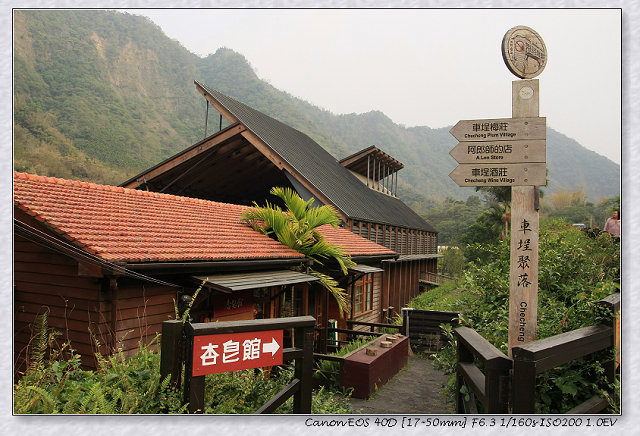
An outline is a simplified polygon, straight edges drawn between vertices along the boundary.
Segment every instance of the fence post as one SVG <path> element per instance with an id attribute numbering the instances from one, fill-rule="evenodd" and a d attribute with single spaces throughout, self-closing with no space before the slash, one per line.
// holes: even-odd
<path id="1" fill-rule="evenodd" d="M 401 310 L 403 323 L 402 324 L 402 334 L 405 336 L 409 337 L 409 329 L 410 315 L 410 311 L 414 309 L 412 308 L 402 308 Z"/>
<path id="2" fill-rule="evenodd" d="M 187 341 L 185 361 L 185 365 L 184 402 L 189 404 L 189 413 L 202 413 L 204 409 L 205 376 L 193 376 L 193 350 L 194 338 L 192 330 L 187 336 L 186 342 Z"/>
<path id="3" fill-rule="evenodd" d="M 535 413 L 536 379 L 536 361 L 524 360 L 520 353 L 520 347 L 512 347 L 513 358 L 512 401 L 512 413 L 517 414 L 531 414 Z"/>
<path id="4" fill-rule="evenodd" d="M 161 356 L 160 368 L 161 380 L 163 380 L 169 375 L 171 375 L 170 384 L 174 387 L 179 388 L 181 375 L 183 356 L 182 355 L 182 341 L 183 325 L 182 321 L 176 320 L 170 320 L 162 322 L 161 349 Z"/>
<path id="5" fill-rule="evenodd" d="M 457 338 L 456 344 L 457 342 L 456 352 L 458 365 L 461 363 L 474 363 L 474 356 L 473 354 L 460 339 L 458 332 L 455 330 Z M 462 414 L 467 413 L 464 406 L 464 401 L 461 393 L 461 389 L 463 382 L 463 378 L 460 374 L 460 370 L 456 369 L 456 391 L 455 395 L 456 407 L 456 412 Z"/>
<path id="6" fill-rule="evenodd" d="M 302 356 L 296 359 L 294 377 L 300 380 L 300 389 L 294 394 L 293 407 L 293 413 L 298 414 L 311 414 L 312 386 L 313 358 L 314 336 L 313 327 L 297 328 L 295 334 L 296 348 L 302 348 Z"/>
<path id="7" fill-rule="evenodd" d="M 485 388 L 487 404 L 486 409 L 486 413 L 495 414 L 503 414 L 508 412 L 508 394 L 509 366 L 500 361 L 492 361 L 485 364 Z"/>

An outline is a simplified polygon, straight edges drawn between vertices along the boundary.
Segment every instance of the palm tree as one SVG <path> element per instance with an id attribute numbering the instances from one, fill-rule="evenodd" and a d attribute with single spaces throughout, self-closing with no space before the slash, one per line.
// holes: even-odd
<path id="1" fill-rule="evenodd" d="M 243 221 L 247 222 L 256 230 L 266 235 L 273 235 L 283 244 L 303 254 L 322 266 L 325 259 L 335 259 L 343 274 L 347 275 L 347 269 L 355 264 L 342 247 L 329 243 L 318 230 L 320 226 L 330 224 L 336 229 L 340 221 L 334 208 L 330 206 L 312 207 L 313 199 L 305 201 L 291 188 L 273 187 L 269 193 L 280 198 L 284 203 L 286 210 L 282 210 L 279 206 L 267 202 L 265 206 L 259 206 L 254 201 L 254 206 L 243 213 L 242 217 Z M 338 287 L 337 281 L 331 277 L 310 268 L 309 273 L 319 279 L 319 283 L 331 293 L 337 302 L 341 315 L 348 311 L 347 295 L 345 289 Z"/>

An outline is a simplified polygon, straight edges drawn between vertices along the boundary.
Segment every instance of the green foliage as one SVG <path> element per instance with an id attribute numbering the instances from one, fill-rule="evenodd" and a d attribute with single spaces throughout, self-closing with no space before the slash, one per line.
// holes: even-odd
<path id="1" fill-rule="evenodd" d="M 470 196 L 465 202 L 448 197 L 443 201 L 436 203 L 421 211 L 419 210 L 421 216 L 428 222 L 433 224 L 438 229 L 438 244 L 453 246 L 460 244 L 461 239 L 485 209 L 478 196 Z"/>
<path id="2" fill-rule="evenodd" d="M 218 374 L 209 375 L 205 377 L 205 408 L 204 413 L 227 414 L 244 414 L 253 413 L 288 384 L 293 377 L 293 367 L 286 367 L 268 375 L 261 369 L 257 370 L 247 370 Z M 312 395 L 312 414 L 335 414 L 352 412 L 349 402 L 345 397 L 336 396 L 330 391 L 321 388 Z M 274 412 L 293 414 L 293 398 L 290 398 Z"/>
<path id="3" fill-rule="evenodd" d="M 227 48 L 221 48 L 205 58 L 198 57 L 164 34 L 161 29 L 146 18 L 116 11 L 96 10 L 17 10 L 14 15 L 14 98 L 24 98 L 24 115 L 49 117 L 54 128 L 65 138 L 48 143 L 54 149 L 65 143 L 75 149 L 70 158 L 64 154 L 50 153 L 41 162 L 36 152 L 36 131 L 30 138 L 31 144 L 26 144 L 24 135 L 14 141 L 14 148 L 23 155 L 16 169 L 67 178 L 62 163 L 76 165 L 88 174 L 76 169 L 77 178 L 103 183 L 124 180 L 112 172 L 124 174 L 128 178 L 203 138 L 205 105 L 201 95 L 194 90 L 193 79 L 201 80 L 228 95 L 307 134 L 335 156 L 343 157 L 375 144 L 405 164 L 403 175 L 398 182 L 400 197 L 421 212 L 430 208 L 433 200 L 449 197 L 460 199 L 467 197 L 470 190 L 457 187 L 447 175 L 456 165 L 448 153 L 455 144 L 448 127 L 433 129 L 425 126 L 407 127 L 396 124 L 381 112 L 337 115 L 292 96 L 260 80 L 245 57 Z M 586 185 L 585 194 L 594 199 L 619 194 L 620 166 L 585 149 L 569 138 L 549 129 L 547 134 L 550 192 L 560 186 L 574 187 L 578 181 Z M 85 156 L 101 164 L 101 171 L 93 171 L 83 160 Z M 15 123 L 30 132 L 19 116 Z"/>
<path id="4" fill-rule="evenodd" d="M 80 356 L 74 352 L 69 343 L 57 345 L 54 340 L 59 334 L 47 330 L 45 315 L 38 320 L 37 332 L 33 339 L 37 345 L 30 366 L 24 375 L 14 387 L 14 413 L 19 414 L 180 414 L 188 412 L 188 404 L 183 403 L 182 392 L 169 386 L 170 375 L 163 380 L 159 377 L 160 355 L 150 349 L 158 337 L 147 345 L 140 344 L 137 353 L 126 358 L 121 351 L 106 357 L 98 356 L 99 367 L 97 371 L 82 370 Z M 290 382 L 293 376 L 293 368 L 284 368 L 267 376 L 263 370 L 249 370 L 206 376 L 205 413 L 253 413 Z M 312 413 L 327 414 L 351 413 L 351 408 L 346 397 L 335 397 L 333 392 L 321 389 L 312 395 Z M 291 399 L 278 409 L 276 413 L 293 413 L 293 407 Z M 43 350 L 48 350 L 48 357 Z"/>
<path id="5" fill-rule="evenodd" d="M 289 188 L 273 187 L 270 193 L 282 200 L 285 206 L 285 211 L 277 205 L 266 203 L 266 206 L 260 206 L 254 202 L 254 206 L 243 213 L 242 217 L 243 221 L 247 222 L 256 230 L 267 235 L 272 235 L 280 242 L 312 259 L 320 265 L 328 258 L 336 262 L 344 274 L 347 274 L 347 269 L 355 264 L 343 248 L 328 242 L 319 230 L 319 226 L 330 225 L 336 229 L 340 221 L 334 208 L 327 205 L 312 208 L 313 200 L 304 201 L 296 192 Z M 337 301 L 341 314 L 348 312 L 348 303 L 345 289 L 338 287 L 337 281 L 331 277 L 311 269 L 309 272 L 320 279 L 319 283 L 329 291 Z"/>
<path id="6" fill-rule="evenodd" d="M 619 248 L 608 235 L 590 236 L 559 219 L 542 220 L 540 231 L 539 264 L 538 317 L 537 338 L 541 339 L 598 323 L 605 316 L 594 303 L 618 290 L 616 280 L 619 276 Z M 509 240 L 492 244 L 477 244 L 475 248 L 484 260 L 471 263 L 465 272 L 464 279 L 427 292 L 415 298 L 411 303 L 413 307 L 434 310 L 462 310 L 461 323 L 474 329 L 483 337 L 506 354 L 508 350 Z M 536 405 L 539 413 L 563 413 L 593 395 L 602 395 L 607 382 L 603 379 L 601 365 L 612 358 L 611 352 L 602 352 L 594 359 L 573 362 L 538 376 Z M 449 387 L 455 386 L 455 348 L 446 347 L 434 356 L 436 364 L 450 374 Z M 610 401 L 615 408 L 615 397 Z M 459 303 L 452 305 L 451 299 Z M 463 304 L 463 296 L 468 299 Z"/>
<path id="7" fill-rule="evenodd" d="M 330 390 L 335 391 L 344 391 L 341 383 L 340 364 L 339 362 L 324 360 L 320 360 L 319 364 L 314 374 L 314 378 L 321 380 L 328 385 Z M 344 356 L 358 349 L 375 340 L 375 337 L 362 337 L 348 343 L 339 348 L 337 351 L 329 354 L 336 356 Z M 347 391 L 342 393 L 344 393 L 348 395 Z"/>
<path id="8" fill-rule="evenodd" d="M 466 262 L 463 252 L 459 249 L 455 248 L 450 248 L 439 251 L 444 256 L 438 260 L 438 273 L 451 277 L 459 277 L 463 272 Z"/>

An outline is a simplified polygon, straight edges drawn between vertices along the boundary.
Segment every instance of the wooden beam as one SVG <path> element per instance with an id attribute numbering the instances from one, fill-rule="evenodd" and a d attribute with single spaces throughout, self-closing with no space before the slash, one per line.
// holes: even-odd
<path id="1" fill-rule="evenodd" d="M 192 147 L 181 154 L 141 175 L 135 180 L 123 186 L 126 188 L 135 188 L 144 183 L 145 180 L 150 180 L 155 178 L 191 159 L 201 154 L 239 134 L 246 130 L 243 125 L 238 125 L 222 132 L 196 147 Z"/>

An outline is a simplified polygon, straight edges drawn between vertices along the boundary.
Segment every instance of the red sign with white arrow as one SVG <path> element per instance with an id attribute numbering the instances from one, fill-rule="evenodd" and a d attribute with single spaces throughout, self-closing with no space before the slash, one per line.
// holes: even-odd
<path id="1" fill-rule="evenodd" d="M 282 346 L 283 340 L 283 330 L 270 330 L 266 331 L 227 334 L 195 336 L 193 347 L 193 367 L 192 376 L 196 376 L 278 365 L 282 364 L 283 358 Z"/>

